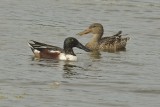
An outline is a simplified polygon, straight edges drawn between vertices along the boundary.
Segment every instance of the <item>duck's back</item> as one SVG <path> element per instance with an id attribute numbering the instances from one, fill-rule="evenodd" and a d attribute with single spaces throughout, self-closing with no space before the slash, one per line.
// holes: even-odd
<path id="1" fill-rule="evenodd" d="M 118 50 L 125 49 L 127 41 L 129 38 L 125 37 L 117 36 L 113 35 L 115 36 L 105 37 L 103 37 L 99 42 L 99 49 L 105 51 L 105 50 L 108 51 L 106 50 L 111 51 L 113 50 L 114 51 Z"/>

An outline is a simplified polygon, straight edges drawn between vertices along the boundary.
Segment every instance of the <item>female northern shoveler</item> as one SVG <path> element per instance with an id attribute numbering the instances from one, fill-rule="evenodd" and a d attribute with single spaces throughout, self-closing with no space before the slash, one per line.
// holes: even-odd
<path id="1" fill-rule="evenodd" d="M 76 61 L 77 59 L 77 58 L 73 50 L 73 47 L 75 47 L 85 50 L 87 52 L 91 51 L 83 45 L 76 39 L 72 37 L 69 37 L 65 39 L 64 44 L 64 49 L 54 46 L 38 42 L 37 42 L 33 40 L 30 40 L 34 43 L 28 43 L 28 44 L 30 47 L 35 56 L 35 57 L 40 58 L 49 58 L 54 59 L 65 60 Z"/>
<path id="2" fill-rule="evenodd" d="M 112 36 L 106 37 L 104 37 L 102 38 L 104 30 L 103 31 L 103 26 L 99 23 L 94 23 L 92 24 L 85 30 L 77 34 L 80 35 L 82 35 L 80 36 L 90 33 L 94 34 L 93 35 L 92 39 L 86 44 L 86 47 L 92 50 L 110 51 L 113 51 L 124 50 L 126 46 L 127 40 L 129 40 L 129 37 L 122 37 L 124 38 L 120 37 L 123 35 L 121 35 L 122 31 L 120 31 L 116 34 Z"/>

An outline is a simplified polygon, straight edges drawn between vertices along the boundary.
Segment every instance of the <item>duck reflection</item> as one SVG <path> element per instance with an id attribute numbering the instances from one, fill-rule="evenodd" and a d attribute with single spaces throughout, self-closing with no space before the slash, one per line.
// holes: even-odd
<path id="1" fill-rule="evenodd" d="M 93 59 L 101 59 L 101 53 L 98 51 L 93 51 L 90 53 L 90 57 Z"/>
<path id="2" fill-rule="evenodd" d="M 86 70 L 84 68 L 76 65 L 71 62 L 66 62 L 63 66 L 64 74 L 63 72 L 63 77 L 66 78 L 70 78 L 76 75 L 80 75 L 79 74 L 78 72 L 80 67 L 81 70 L 79 71 L 83 70 L 82 71 Z"/>
<path id="3" fill-rule="evenodd" d="M 43 59 L 34 58 L 36 57 L 31 57 L 31 59 L 33 62 L 29 64 L 32 65 L 37 65 L 43 67 L 55 67 L 61 65 L 62 65 L 59 60 L 45 59 L 41 58 Z"/>

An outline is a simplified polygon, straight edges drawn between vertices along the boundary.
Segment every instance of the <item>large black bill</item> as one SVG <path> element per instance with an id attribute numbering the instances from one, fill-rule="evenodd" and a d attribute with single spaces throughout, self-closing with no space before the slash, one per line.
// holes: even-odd
<path id="1" fill-rule="evenodd" d="M 75 47 L 85 50 L 87 52 L 88 52 L 92 51 L 80 43 L 77 43 L 79 44 Z"/>

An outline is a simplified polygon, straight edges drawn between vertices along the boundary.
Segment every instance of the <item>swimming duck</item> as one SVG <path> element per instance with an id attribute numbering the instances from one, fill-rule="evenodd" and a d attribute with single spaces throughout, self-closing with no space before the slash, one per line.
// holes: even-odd
<path id="1" fill-rule="evenodd" d="M 61 60 L 76 61 L 77 59 L 77 58 L 73 50 L 73 47 L 75 47 L 85 50 L 87 52 L 88 52 L 91 50 L 87 48 L 83 45 L 76 39 L 72 37 L 69 37 L 65 39 L 63 49 L 59 47 L 46 44 L 42 43 L 32 40 L 31 39 L 29 43 L 28 41 L 28 44 L 34 54 L 36 58 L 45 58 L 56 59 Z"/>
<path id="2" fill-rule="evenodd" d="M 127 42 L 129 39 L 129 37 L 121 37 L 122 35 L 121 36 L 122 31 L 120 31 L 116 34 L 112 36 L 106 37 L 104 37 L 102 38 L 104 30 L 102 24 L 98 23 L 94 23 L 92 24 L 85 30 L 77 34 L 78 35 L 82 36 L 83 35 L 90 33 L 94 34 L 92 35 L 92 39 L 85 45 L 86 47 L 92 50 L 110 51 L 113 51 L 124 50 L 126 46 Z"/>

